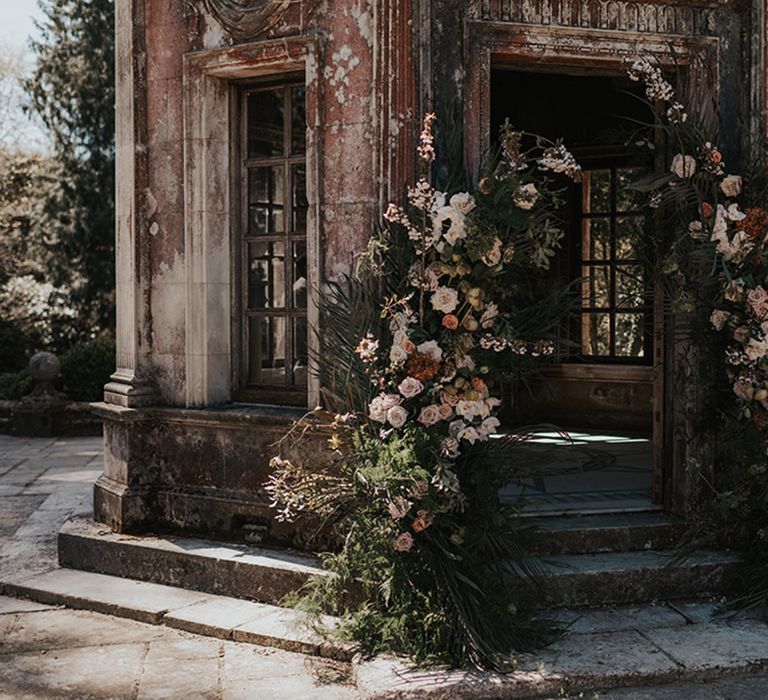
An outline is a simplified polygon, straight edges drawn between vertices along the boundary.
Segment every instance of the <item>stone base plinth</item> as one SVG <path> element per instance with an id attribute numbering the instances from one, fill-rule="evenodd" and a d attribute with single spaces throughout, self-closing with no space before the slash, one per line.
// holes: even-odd
<path id="1" fill-rule="evenodd" d="M 328 437 L 319 430 L 280 448 L 275 445 L 303 412 L 269 407 L 242 406 L 200 410 L 150 407 L 128 408 L 99 402 L 93 407 L 104 423 L 105 455 L 104 472 L 94 486 L 94 518 L 119 533 L 166 532 L 184 534 L 203 534 L 207 537 L 257 544 L 267 542 L 303 547 L 310 544 L 310 536 L 287 524 L 276 522 L 264 485 L 270 470 L 269 460 L 281 450 L 284 457 L 308 462 L 326 453 L 323 444 Z"/>

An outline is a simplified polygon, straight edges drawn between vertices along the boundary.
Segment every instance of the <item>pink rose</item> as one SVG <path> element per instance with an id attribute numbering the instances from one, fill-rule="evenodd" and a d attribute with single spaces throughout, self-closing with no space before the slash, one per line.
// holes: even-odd
<path id="1" fill-rule="evenodd" d="M 426 426 L 430 426 L 435 424 L 441 420 L 441 416 L 440 407 L 434 404 L 423 407 L 417 419 L 419 422 Z"/>
<path id="2" fill-rule="evenodd" d="M 393 550 L 400 552 L 408 552 L 412 547 L 414 541 L 412 535 L 408 532 L 402 532 L 393 542 Z"/>

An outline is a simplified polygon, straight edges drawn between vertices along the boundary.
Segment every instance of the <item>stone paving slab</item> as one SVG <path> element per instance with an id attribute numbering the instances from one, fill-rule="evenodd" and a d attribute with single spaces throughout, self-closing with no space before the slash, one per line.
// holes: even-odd
<path id="1" fill-rule="evenodd" d="M 0 614 L 0 698 L 17 700 L 25 698 L 163 698 L 249 700 L 268 698 L 315 700 L 351 700 L 358 695 L 350 683 L 348 665 L 325 659 L 311 659 L 291 652 L 191 635 L 178 630 L 87 612 L 58 608 L 41 611 Z M 13 606 L 17 601 L 0 597 L 0 610 Z"/>

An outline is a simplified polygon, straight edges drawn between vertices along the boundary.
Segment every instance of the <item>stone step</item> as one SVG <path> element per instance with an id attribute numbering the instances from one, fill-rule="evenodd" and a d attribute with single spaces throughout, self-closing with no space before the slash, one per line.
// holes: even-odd
<path id="1" fill-rule="evenodd" d="M 446 669 L 417 669 L 406 660 L 390 657 L 357 660 L 352 664 L 358 691 L 365 700 L 491 698 L 529 699 L 536 698 L 598 698 L 611 689 L 634 689 L 606 696 L 636 700 L 655 698 L 673 700 L 733 697 L 768 698 L 768 685 L 757 683 L 752 694 L 721 694 L 707 691 L 713 680 L 731 677 L 740 678 L 747 682 L 768 668 L 768 624 L 755 619 L 741 618 L 735 620 L 713 617 L 715 606 L 701 603 L 681 603 L 674 606 L 667 605 L 605 608 L 579 611 L 577 615 L 562 610 L 561 619 L 572 622 L 564 636 L 549 647 L 519 657 L 516 670 L 508 674 L 471 672 Z M 694 689 L 679 684 L 699 683 Z"/>
<path id="2" fill-rule="evenodd" d="M 64 605 L 71 608 L 87 610 L 152 624 L 160 624 L 198 634 L 224 639 L 275 647 L 291 651 L 349 661 L 355 652 L 353 646 L 334 641 L 310 627 L 305 616 L 298 611 L 239 599 L 213 595 L 167 586 L 100 574 L 62 568 L 16 581 L 0 584 L 0 593 L 30 599 L 40 603 Z M 337 623 L 335 618 L 324 616 L 319 620 L 325 632 L 330 632 Z"/>
<path id="3" fill-rule="evenodd" d="M 72 518 L 61 528 L 58 539 L 59 563 L 64 567 L 134 579 L 191 590 L 271 604 L 279 604 L 286 594 L 296 591 L 314 574 L 325 575 L 317 558 L 303 553 L 216 542 L 182 537 L 131 536 L 118 534 L 88 518 Z"/>
<path id="4" fill-rule="evenodd" d="M 688 599 L 693 600 L 725 595 L 727 577 L 740 564 L 740 557 L 735 553 L 727 551 L 700 550 L 689 553 L 682 561 L 676 561 L 677 553 L 648 551 L 548 556 L 544 561 L 553 586 L 548 598 L 542 599 L 539 591 L 532 592 L 524 602 L 535 608 L 556 607 L 587 607 Z"/>
<path id="5" fill-rule="evenodd" d="M 542 536 L 534 552 L 541 555 L 553 555 L 654 550 L 665 550 L 673 548 L 681 539 L 685 532 L 685 524 L 683 520 L 657 513 L 628 513 L 573 516 L 541 517 L 531 518 L 530 522 L 541 531 Z"/>
<path id="6" fill-rule="evenodd" d="M 178 537 L 137 537 L 117 534 L 89 519 L 75 518 L 65 524 L 59 534 L 59 561 L 65 567 L 133 579 L 205 593 L 276 605 L 288 594 L 297 590 L 314 574 L 326 575 L 317 558 L 301 553 Z M 648 602 L 658 600 L 695 599 L 723 593 L 724 576 L 738 564 L 738 557 L 731 552 L 709 551 L 694 552 L 683 562 L 674 562 L 675 552 L 642 550 L 638 551 L 542 555 L 553 584 L 553 592 L 545 599 L 541 599 L 539 590 L 522 601 L 525 605 L 537 607 L 574 606 L 578 607 Z M 585 542 L 583 533 L 572 536 L 571 545 Z M 608 541 L 608 535 L 602 534 L 603 541 Z"/>

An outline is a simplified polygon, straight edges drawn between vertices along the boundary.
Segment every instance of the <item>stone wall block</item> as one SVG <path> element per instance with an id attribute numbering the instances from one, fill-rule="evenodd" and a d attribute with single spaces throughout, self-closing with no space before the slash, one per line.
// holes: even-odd
<path id="1" fill-rule="evenodd" d="M 375 188 L 373 165 L 373 135 L 368 124 L 335 124 L 323 130 L 323 137 L 325 149 L 325 157 L 321 165 L 321 180 L 324 184 L 324 190 L 328 200 L 337 203 L 347 203 L 365 201 L 373 201 L 373 192 Z"/>
<path id="2" fill-rule="evenodd" d="M 174 143 L 178 146 L 183 127 L 183 114 L 182 81 L 181 76 L 176 76 L 169 78 L 148 80 L 146 106 L 148 136 L 150 144 L 167 143 Z"/>

